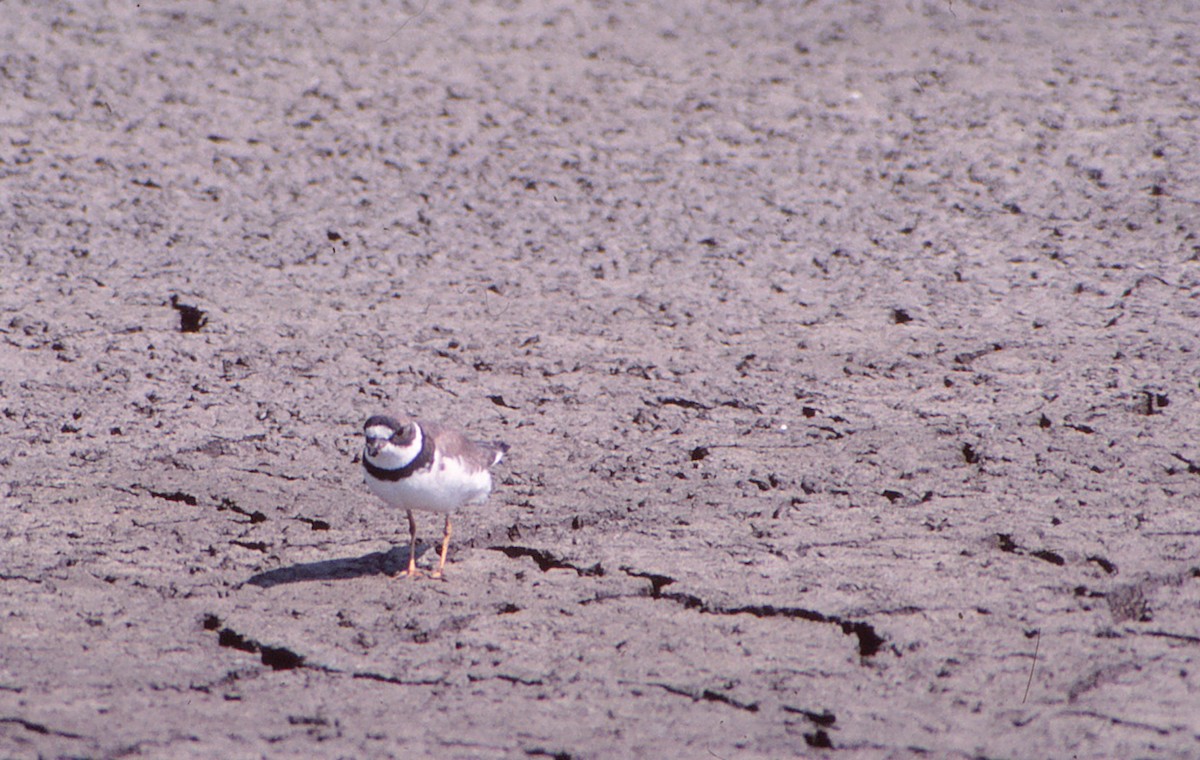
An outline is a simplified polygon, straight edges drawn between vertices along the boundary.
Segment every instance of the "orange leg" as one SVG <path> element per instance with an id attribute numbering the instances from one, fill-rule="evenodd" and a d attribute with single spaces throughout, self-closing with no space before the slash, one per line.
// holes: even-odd
<path id="1" fill-rule="evenodd" d="M 417 577 L 419 573 L 416 567 L 415 559 L 416 553 L 416 537 L 417 531 L 415 518 L 412 511 L 408 509 L 407 514 L 410 530 L 410 547 L 408 569 L 404 574 L 412 578 Z"/>
<path id="2" fill-rule="evenodd" d="M 438 567 L 435 572 L 431 573 L 431 577 L 436 578 L 442 577 L 442 572 L 446 559 L 448 547 L 451 536 L 451 520 L 448 514 L 445 520 L 444 534 Z"/>

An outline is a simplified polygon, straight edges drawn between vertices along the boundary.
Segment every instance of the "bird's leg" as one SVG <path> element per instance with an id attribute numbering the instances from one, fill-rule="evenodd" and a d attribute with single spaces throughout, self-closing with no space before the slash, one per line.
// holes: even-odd
<path id="1" fill-rule="evenodd" d="M 430 574 L 432 578 L 439 578 L 442 576 L 442 572 L 446 559 L 448 547 L 451 536 L 451 520 L 449 514 L 445 519 L 444 535 L 441 550 L 439 562 L 437 570 Z"/>
<path id="2" fill-rule="evenodd" d="M 415 577 L 419 574 L 415 564 L 416 548 L 416 537 L 417 531 L 415 518 L 412 510 L 408 510 L 407 514 L 410 530 L 410 547 L 408 568 L 406 573 L 410 578 Z"/>

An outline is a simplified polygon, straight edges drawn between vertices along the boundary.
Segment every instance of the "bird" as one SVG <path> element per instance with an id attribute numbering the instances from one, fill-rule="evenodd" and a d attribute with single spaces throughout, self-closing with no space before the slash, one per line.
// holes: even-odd
<path id="1" fill-rule="evenodd" d="M 505 442 L 472 442 L 456 429 L 441 424 L 385 415 L 373 415 L 364 424 L 365 447 L 362 458 L 368 488 L 388 506 L 406 509 L 410 532 L 410 546 L 408 568 L 404 575 L 414 578 L 419 575 L 415 562 L 417 529 L 414 511 L 428 511 L 445 514 L 444 532 L 437 569 L 429 575 L 441 579 L 451 535 L 451 515 L 462 506 L 484 504 L 492 489 L 490 468 L 499 463 L 510 448 Z"/>

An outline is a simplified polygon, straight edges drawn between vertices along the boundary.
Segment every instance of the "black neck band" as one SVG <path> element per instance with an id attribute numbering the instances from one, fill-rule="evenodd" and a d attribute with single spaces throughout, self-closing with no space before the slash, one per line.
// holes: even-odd
<path id="1" fill-rule="evenodd" d="M 405 466 L 395 469 L 387 469 L 379 467 L 373 464 L 364 456 L 363 463 L 367 472 L 376 479 L 387 481 L 397 481 L 409 477 L 417 471 L 430 465 L 433 460 L 433 446 L 429 436 L 422 431 L 422 446 L 417 456 Z"/>

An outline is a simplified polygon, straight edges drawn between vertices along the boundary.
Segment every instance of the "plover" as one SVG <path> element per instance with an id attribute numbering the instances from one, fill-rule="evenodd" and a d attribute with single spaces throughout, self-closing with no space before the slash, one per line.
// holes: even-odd
<path id="1" fill-rule="evenodd" d="M 484 504 L 491 490 L 492 480 L 489 468 L 500 462 L 510 446 L 501 442 L 487 443 L 470 441 L 458 431 L 438 424 L 375 414 L 364 425 L 365 445 L 363 456 L 366 483 L 372 492 L 390 506 L 406 509 L 410 530 L 410 548 L 407 575 L 414 578 L 418 573 L 415 562 L 416 530 L 414 510 L 429 511 L 445 514 L 445 525 L 438 567 L 430 576 L 441 578 L 451 534 L 451 514 L 463 505 Z"/>

